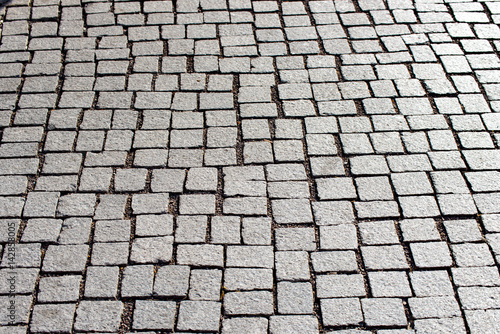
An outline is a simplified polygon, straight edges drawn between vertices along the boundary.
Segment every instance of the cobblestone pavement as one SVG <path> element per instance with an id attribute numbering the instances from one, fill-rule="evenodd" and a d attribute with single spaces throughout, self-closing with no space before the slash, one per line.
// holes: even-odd
<path id="1" fill-rule="evenodd" d="M 307 334 L 500 333 L 500 27 L 500 1 L 352 0 L 277 1 L 217 0 L 135 1 L 69 0 L 14 0 L 1 8 L 0 83 L 0 334 L 51 333 L 238 333 Z"/>

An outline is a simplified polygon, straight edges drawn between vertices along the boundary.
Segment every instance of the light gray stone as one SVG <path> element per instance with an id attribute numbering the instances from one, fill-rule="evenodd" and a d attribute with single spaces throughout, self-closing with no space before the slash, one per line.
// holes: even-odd
<path id="1" fill-rule="evenodd" d="M 174 241 L 172 236 L 166 236 L 162 237 L 153 237 L 137 238 L 133 241 L 132 246 L 130 260 L 137 263 L 150 263 L 167 262 L 171 260 L 173 249 L 173 241 Z"/>
<path id="2" fill-rule="evenodd" d="M 172 329 L 174 324 L 176 309 L 176 303 L 172 301 L 142 300 L 136 300 L 135 305 L 134 314 L 132 327 L 135 329 Z"/>
<path id="3" fill-rule="evenodd" d="M 120 325 L 121 315 L 123 311 L 123 303 L 120 301 L 93 301 L 85 300 L 80 303 L 77 309 L 76 318 L 74 325 L 75 329 L 80 331 L 101 331 L 108 332 L 117 331 Z"/>
<path id="4" fill-rule="evenodd" d="M 41 333 L 48 333 L 59 332 L 70 333 L 76 306 L 75 304 L 39 304 L 34 306 L 31 327 L 35 331 Z"/>
<path id="5" fill-rule="evenodd" d="M 307 282 L 279 282 L 277 289 L 278 312 L 281 314 L 313 314 L 313 292 L 311 283 Z"/>
<path id="6" fill-rule="evenodd" d="M 229 315 L 269 315 L 273 314 L 273 299 L 271 291 L 247 291 L 245 292 L 229 292 L 224 295 L 224 299 L 225 313 Z"/>
<path id="7" fill-rule="evenodd" d="M 220 325 L 221 303 L 212 301 L 181 301 L 180 306 L 177 326 L 179 330 L 211 331 L 218 331 Z"/>
<path id="8" fill-rule="evenodd" d="M 319 333 L 318 324 L 318 320 L 313 316 L 284 316 L 276 315 L 270 317 L 270 322 L 269 326 L 271 334 L 283 334 L 288 333 L 292 334 L 305 333 L 310 333 L 312 334 Z"/>
<path id="9" fill-rule="evenodd" d="M 154 269 L 152 265 L 139 265 L 135 266 L 128 266 L 124 269 L 123 274 L 123 278 L 121 284 L 121 295 L 124 297 L 131 297 L 148 296 L 152 295 L 153 287 Z"/>
<path id="10" fill-rule="evenodd" d="M 186 296 L 187 294 L 189 283 L 190 269 L 188 266 L 170 265 L 168 266 L 164 266 L 159 268 L 156 275 L 156 279 L 154 285 L 154 294 L 160 296 L 174 296 L 179 297 Z"/>

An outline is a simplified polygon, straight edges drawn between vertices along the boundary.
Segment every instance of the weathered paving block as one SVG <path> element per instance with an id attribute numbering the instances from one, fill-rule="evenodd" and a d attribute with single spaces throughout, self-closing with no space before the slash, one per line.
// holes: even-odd
<path id="1" fill-rule="evenodd" d="M 33 312 L 32 326 L 36 332 L 49 332 L 53 331 L 62 332 L 70 332 L 75 310 L 75 304 L 49 304 L 45 305 L 35 305 Z"/>
<path id="2" fill-rule="evenodd" d="M 110 332 L 118 330 L 120 324 L 120 320 L 123 309 L 123 303 L 119 301 L 82 301 L 78 307 L 76 313 L 76 319 L 74 325 L 76 330 L 89 331 L 99 331 Z"/>
<path id="3" fill-rule="evenodd" d="M 132 326 L 135 329 L 168 329 L 173 327 L 174 319 L 176 312 L 176 306 L 175 302 L 169 301 L 137 300 L 135 305 L 134 320 Z"/>
<path id="4" fill-rule="evenodd" d="M 173 241 L 174 241 L 172 236 L 166 236 L 162 237 L 152 237 L 138 238 L 133 241 L 131 250 L 130 261 L 138 263 L 150 263 L 167 262 L 171 260 L 173 249 Z"/>
<path id="5" fill-rule="evenodd" d="M 39 290 L 40 288 L 39 297 L 40 302 L 74 302 L 78 300 L 79 296 L 80 282 L 83 276 L 71 275 L 56 277 L 45 277 L 40 280 Z"/>
<path id="6" fill-rule="evenodd" d="M 224 297 L 225 313 L 229 315 L 241 315 L 245 314 L 260 315 L 269 315 L 273 313 L 273 304 L 272 293 L 269 291 L 249 291 L 247 292 L 228 292 Z"/>
<path id="7" fill-rule="evenodd" d="M 177 262 L 181 264 L 197 266 L 209 266 L 222 267 L 223 265 L 224 256 L 223 252 L 224 250 L 223 246 L 219 245 L 177 245 Z"/>
<path id="8" fill-rule="evenodd" d="M 177 327 L 181 330 L 215 331 L 218 331 L 220 323 L 221 307 L 221 303 L 212 301 L 188 301 L 182 301 L 179 310 L 179 317 Z"/>

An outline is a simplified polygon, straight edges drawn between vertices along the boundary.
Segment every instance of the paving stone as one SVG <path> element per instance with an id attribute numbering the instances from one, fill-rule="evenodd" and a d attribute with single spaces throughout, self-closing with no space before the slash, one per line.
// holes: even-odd
<path id="1" fill-rule="evenodd" d="M 168 131 L 162 130 L 139 130 L 141 131 L 136 131 L 134 139 L 133 148 L 166 148 L 168 140 Z"/>
<path id="2" fill-rule="evenodd" d="M 439 318 L 459 316 L 460 312 L 458 304 L 454 297 L 450 296 L 444 296 L 440 297 L 411 298 L 409 300 L 410 308 L 415 315 L 417 319 L 426 318 L 439 317 Z"/>
<path id="3" fill-rule="evenodd" d="M 361 300 L 365 322 L 370 326 L 405 326 L 407 321 L 402 302 L 400 299 L 392 298 L 370 298 Z"/>
<path id="4" fill-rule="evenodd" d="M 121 295 L 125 297 L 129 297 L 150 296 L 153 290 L 153 283 L 154 269 L 152 265 L 139 265 L 135 266 L 128 266 L 124 269 L 123 274 L 123 278 L 121 284 Z M 160 275 L 156 278 L 160 279 Z"/>
<path id="5" fill-rule="evenodd" d="M 14 287 L 12 286 L 13 280 L 16 280 L 16 284 L 15 287 L 16 293 L 31 293 L 34 291 L 37 278 L 38 278 L 39 269 L 35 268 L 17 268 L 14 275 L 11 268 L 5 268 L 0 270 L 0 276 L 3 280 L 3 282 L 0 286 L 0 292 L 3 294 L 7 294 L 11 292 Z"/>
<path id="6" fill-rule="evenodd" d="M 89 247 L 86 245 L 51 245 L 47 250 L 44 258 L 42 270 L 46 272 L 83 272 L 87 261 L 87 256 Z"/>
<path id="7" fill-rule="evenodd" d="M 130 237 L 131 228 L 131 224 L 129 220 L 100 220 L 95 223 L 94 238 L 95 242 L 120 242 L 129 241 Z"/>
<path id="8" fill-rule="evenodd" d="M 411 195 L 432 194 L 433 190 L 429 181 L 427 177 L 426 173 L 418 172 L 413 172 L 411 173 L 399 173 L 391 175 L 391 180 L 397 194 L 400 195 Z"/>
<path id="9" fill-rule="evenodd" d="M 91 229 L 91 218 L 69 218 L 64 220 L 58 240 L 59 244 L 82 244 L 88 242 Z"/>
<path id="10" fill-rule="evenodd" d="M 486 213 L 495 213 L 498 211 L 497 206 L 499 198 L 498 193 L 492 193 L 488 196 L 486 196 L 483 194 L 478 194 L 474 195 L 474 200 L 479 211 L 479 212 Z"/>
<path id="11" fill-rule="evenodd" d="M 322 176 L 341 175 L 345 175 L 344 164 L 343 160 L 338 157 L 310 157 L 311 172 L 315 176 Z"/>
<path id="12" fill-rule="evenodd" d="M 162 213 L 166 213 L 168 204 L 168 194 L 162 193 L 158 193 L 156 194 L 134 194 L 132 197 L 132 209 L 135 214 L 143 214 Z"/>
<path id="13" fill-rule="evenodd" d="M 164 149 L 145 149 L 143 150 L 137 150 L 135 154 L 134 161 L 134 166 L 141 167 L 161 167 L 167 165 L 168 155 L 168 150 Z"/>
<path id="14" fill-rule="evenodd" d="M 320 303 L 323 316 L 324 317 L 323 322 L 328 326 L 339 326 L 356 325 L 360 324 L 363 320 L 363 313 L 362 315 L 360 300 L 357 298 L 340 298 L 338 299 L 322 299 Z M 344 310 L 344 312 L 337 312 L 338 308 Z"/>
<path id="15" fill-rule="evenodd" d="M 268 193 L 271 198 L 308 198 L 310 194 L 308 182 L 298 182 L 274 182 L 268 183 Z"/>
<path id="16" fill-rule="evenodd" d="M 280 140 L 274 142 L 274 156 L 276 160 L 281 162 L 296 161 L 304 161 L 304 156 L 303 145 L 301 141 L 297 140 Z"/>
<path id="17" fill-rule="evenodd" d="M 186 189 L 188 190 L 209 191 L 213 191 L 217 190 L 217 168 L 191 168 L 188 172 L 186 185 Z"/>
<path id="18" fill-rule="evenodd" d="M 221 309 L 221 303 L 210 301 L 182 301 L 179 310 L 179 316 L 177 326 L 179 330 L 215 331 L 219 330 Z"/>
<path id="19" fill-rule="evenodd" d="M 416 266 L 420 268 L 439 267 L 447 267 L 452 265 L 452 261 L 447 244 L 444 242 L 430 242 L 426 243 L 411 243 L 410 247 L 413 257 Z"/>
<path id="20" fill-rule="evenodd" d="M 268 289 L 272 289 L 273 285 L 273 277 L 271 269 L 263 269 L 241 268 L 226 268 L 224 275 L 224 286 L 226 290 L 232 291 L 245 290 Z"/>
<path id="21" fill-rule="evenodd" d="M 132 244 L 130 260 L 137 263 L 150 263 L 167 262 L 171 260 L 173 249 L 173 241 L 174 241 L 172 236 L 166 236 L 162 237 L 152 237 L 138 238 L 134 240 Z"/>
<path id="22" fill-rule="evenodd" d="M 207 216 L 177 216 L 177 227 L 175 233 L 175 242 L 180 243 L 201 243 L 205 242 L 207 231 Z"/>
<path id="23" fill-rule="evenodd" d="M 314 229 L 310 228 L 280 228 L 275 230 L 275 241 L 277 250 L 297 250 L 314 251 L 316 248 L 316 243 Z"/>
<path id="24" fill-rule="evenodd" d="M 184 264 L 198 266 L 210 266 L 223 267 L 223 246 L 219 245 L 177 245 L 177 262 L 180 264 Z"/>
<path id="25" fill-rule="evenodd" d="M 375 222 L 364 222 L 359 224 L 358 226 L 363 244 L 370 245 L 397 244 L 399 243 L 399 239 L 397 233 L 394 222 L 392 221 L 379 221 Z"/>
<path id="26" fill-rule="evenodd" d="M 8 328 L 7 325 L 26 324 L 28 323 L 29 312 L 32 304 L 32 296 L 26 296 L 16 295 L 15 299 L 16 309 L 16 316 L 12 320 L 5 312 L 2 316 L 1 320 L 2 326 Z M 2 296 L 0 299 L 1 306 L 6 309 L 10 305 L 10 298 L 7 296 Z"/>
<path id="27" fill-rule="evenodd" d="M 278 279 L 289 280 L 310 280 L 309 264 L 309 260 L 307 252 L 293 251 L 295 252 L 276 252 L 275 258 L 276 266 L 276 274 Z"/>
<path id="28" fill-rule="evenodd" d="M 382 218 L 399 217 L 400 213 L 396 202 L 394 201 L 373 201 L 369 202 L 356 202 L 355 207 L 357 211 L 360 218 Z"/>
<path id="29" fill-rule="evenodd" d="M 460 287 L 458 291 L 459 298 L 462 304 L 462 308 L 466 310 L 477 309 L 483 309 L 496 308 L 496 304 L 498 303 L 498 288 L 494 287 Z"/>
<path id="30" fill-rule="evenodd" d="M 311 253 L 311 260 L 313 267 L 314 271 L 318 273 L 331 272 L 355 272 L 358 268 L 355 257 L 355 253 L 352 251 L 325 251 L 321 252 Z"/>
<path id="31" fill-rule="evenodd" d="M 40 280 L 39 288 L 40 290 L 39 294 L 39 298 L 40 302 L 75 302 L 79 299 L 80 281 L 82 280 L 82 276 L 70 275 L 72 276 L 66 275 L 68 276 L 52 277 L 45 277 Z"/>
<path id="32" fill-rule="evenodd" d="M 136 300 L 135 305 L 134 318 L 132 326 L 135 329 L 172 329 L 176 312 L 176 305 L 174 301 L 139 300 Z"/>
<path id="33" fill-rule="evenodd" d="M 402 246 L 398 245 L 393 245 L 389 246 L 366 246 L 361 248 L 363 260 L 367 269 L 403 269 L 408 268 L 408 266 Z"/>
<path id="34" fill-rule="evenodd" d="M 318 275 L 316 280 L 317 286 L 317 293 L 319 298 L 332 298 L 343 297 L 341 298 L 350 297 L 365 296 L 366 294 L 362 275 L 358 274 L 335 274 L 331 275 Z"/>
<path id="35" fill-rule="evenodd" d="M 491 330 L 496 330 L 498 326 L 495 320 L 498 315 L 496 310 L 479 310 L 475 311 L 465 311 L 467 321 L 472 331 Z"/>
<path id="36" fill-rule="evenodd" d="M 241 228 L 240 218 L 238 217 L 228 216 L 224 217 L 218 216 L 214 216 L 211 221 L 211 242 L 218 244 L 240 244 L 241 240 L 240 232 Z"/>
<path id="37" fill-rule="evenodd" d="M 112 168 L 102 168 L 98 167 L 96 168 L 84 168 L 81 175 L 79 189 L 83 191 L 92 191 L 107 192 L 111 181 L 112 173 Z"/>
<path id="38" fill-rule="evenodd" d="M 96 196 L 93 194 L 69 194 L 59 198 L 56 214 L 58 216 L 92 216 L 94 213 L 94 208 L 96 200 Z"/>
<path id="39" fill-rule="evenodd" d="M 55 173 L 62 174 L 71 174 L 78 173 L 82 159 L 81 154 L 73 153 L 53 153 L 51 154 L 47 154 L 45 160 L 43 170 L 44 173 L 49 174 Z"/>
<path id="40" fill-rule="evenodd" d="M 186 296 L 187 294 L 189 283 L 190 268 L 187 266 L 170 265 L 168 266 L 163 266 L 159 268 L 156 279 L 154 285 L 154 294 L 161 296 Z"/>
<path id="41" fill-rule="evenodd" d="M 117 169 L 115 176 L 115 190 L 120 192 L 129 191 L 140 191 L 144 189 L 146 181 L 147 170 L 143 169 Z"/>
<path id="42" fill-rule="evenodd" d="M 438 201 L 440 206 L 441 212 L 445 215 L 472 214 L 477 213 L 477 210 L 475 206 L 471 195 L 467 194 L 446 194 L 442 195 L 438 195 Z"/>
<path id="43" fill-rule="evenodd" d="M 227 267 L 246 267 L 269 268 L 274 268 L 274 254 L 271 246 L 228 246 L 226 254 L 227 257 L 226 262 Z"/>
<path id="44" fill-rule="evenodd" d="M 367 135 L 363 134 L 343 134 L 340 136 L 342 147 L 344 153 L 349 155 L 356 154 L 369 154 L 374 152 L 371 144 Z"/>
<path id="45" fill-rule="evenodd" d="M 35 305 L 33 311 L 33 317 L 31 322 L 31 326 L 35 332 L 70 332 L 72 325 L 75 312 L 75 304 L 42 304 L 40 305 Z"/>
<path id="46" fill-rule="evenodd" d="M 192 270 L 190 278 L 190 283 L 189 296 L 190 300 L 211 300 L 218 301 L 220 298 L 220 290 L 221 284 L 222 274 L 221 270 Z"/>
<path id="47" fill-rule="evenodd" d="M 215 195 L 180 195 L 180 203 L 179 210 L 181 214 L 215 214 Z"/>
<path id="48" fill-rule="evenodd" d="M 497 272 L 494 267 L 462 267 L 452 269 L 452 274 L 454 282 L 456 282 L 457 286 L 497 286 L 499 277 Z"/>
<path id="49" fill-rule="evenodd" d="M 415 325 L 416 329 L 423 331 L 431 329 L 429 328 L 437 329 L 443 331 L 452 331 L 458 333 L 465 333 L 465 328 L 463 319 L 455 317 L 453 318 L 434 319 L 430 319 L 416 320 Z"/>
<path id="50" fill-rule="evenodd" d="M 296 223 L 309 223 L 313 221 L 309 201 L 300 199 L 284 199 L 282 200 L 273 200 L 271 203 L 274 217 L 277 223 L 281 224 Z"/>
<path id="51" fill-rule="evenodd" d="M 282 314 L 313 314 L 313 297 L 312 286 L 310 283 L 302 282 L 279 282 L 277 287 L 278 312 Z"/>
<path id="52" fill-rule="evenodd" d="M 408 218 L 417 217 L 430 217 L 439 215 L 439 210 L 437 206 L 436 202 L 434 198 L 429 196 L 405 196 L 398 199 L 401 206 L 403 210 L 403 215 Z"/>
<path id="53" fill-rule="evenodd" d="M 306 180 L 306 174 L 303 165 L 299 164 L 268 164 L 266 168 L 267 177 L 268 181 L 287 181 L 302 180 Z"/>
<path id="54" fill-rule="evenodd" d="M 88 266 L 86 276 L 85 290 L 84 295 L 88 297 L 115 298 L 117 294 L 119 273 L 119 267 L 106 267 Z"/>
<path id="55" fill-rule="evenodd" d="M 154 170 L 152 176 L 151 185 L 153 192 L 163 192 L 161 191 L 169 192 L 178 193 L 183 191 L 184 182 L 186 175 L 185 170 L 177 169 L 167 169 L 163 170 Z"/>
<path id="56" fill-rule="evenodd" d="M 242 227 L 241 236 L 244 244 L 263 245 L 267 245 L 271 244 L 271 219 L 267 218 L 258 218 L 248 217 L 242 219 Z"/>
<path id="57" fill-rule="evenodd" d="M 369 272 L 368 276 L 372 293 L 374 297 L 410 297 L 412 294 L 406 273 L 404 272 L 394 271 L 396 272 Z"/>
<path id="58" fill-rule="evenodd" d="M 98 243 L 94 244 L 92 250 L 91 261 L 92 265 L 123 265 L 128 263 L 129 251 L 129 243 L 123 243 Z"/>
<path id="59" fill-rule="evenodd" d="M 225 313 L 232 315 L 254 314 L 257 315 L 269 315 L 273 313 L 273 302 L 272 293 L 268 291 L 254 291 L 250 292 L 228 292 L 224 297 Z"/>
<path id="60" fill-rule="evenodd" d="M 50 219 L 30 219 L 27 226 L 26 226 L 21 239 L 24 242 L 49 242 L 53 243 L 57 242 L 61 230 L 62 224 L 62 220 Z"/>
<path id="61" fill-rule="evenodd" d="M 123 309 L 123 303 L 119 301 L 90 301 L 86 300 L 81 302 L 77 308 L 76 319 L 74 325 L 76 330 L 89 331 L 113 331 L 118 330 Z"/>
<path id="62" fill-rule="evenodd" d="M 101 195 L 99 199 L 100 201 L 95 211 L 94 219 L 122 219 L 124 214 L 127 199 L 127 195 Z"/>
<path id="63" fill-rule="evenodd" d="M 411 284 L 416 295 L 420 297 L 431 296 L 442 296 L 453 295 L 453 288 L 451 284 L 449 276 L 447 272 L 443 270 L 438 270 L 436 271 L 414 271 L 409 274 L 411 280 Z"/>
<path id="64" fill-rule="evenodd" d="M 258 334 L 262 334 L 267 333 L 268 325 L 268 320 L 265 318 L 255 317 L 233 317 L 235 318 L 224 319 L 222 323 L 222 333 L 245 333 L 251 330 Z"/>
<path id="65" fill-rule="evenodd" d="M 351 202 L 343 201 L 326 201 L 322 202 L 316 202 L 312 203 L 312 206 L 316 225 L 322 226 L 323 225 L 336 225 L 344 223 L 349 223 L 354 222 L 354 215 Z"/>
<path id="66" fill-rule="evenodd" d="M 464 244 L 451 245 L 452 252 L 457 266 L 488 266 L 494 262 L 493 258 L 487 245 L 483 243 L 477 244 L 466 243 Z"/>
<path id="67" fill-rule="evenodd" d="M 173 232 L 173 216 L 169 214 L 165 214 L 163 215 L 140 215 L 136 217 L 135 230 L 135 234 L 138 236 L 158 236 L 171 235 Z"/>
<path id="68" fill-rule="evenodd" d="M 328 250 L 336 250 L 357 249 L 358 245 L 357 234 L 355 226 L 350 224 L 342 224 L 335 226 L 320 226 L 319 231 L 320 248 Z"/>
<path id="69" fill-rule="evenodd" d="M 352 178 L 346 177 L 339 177 L 335 178 L 326 178 L 316 179 L 316 183 L 317 187 L 318 195 L 321 200 L 344 199 L 355 199 L 357 196 L 355 188 L 353 182 Z"/>
<path id="70" fill-rule="evenodd" d="M 389 169 L 386 161 L 383 156 L 373 155 L 369 155 L 365 156 L 355 156 L 349 159 L 351 166 L 351 172 L 355 175 L 380 175 L 389 174 Z"/>
<path id="71" fill-rule="evenodd" d="M 337 148 L 335 144 L 335 139 L 332 135 L 326 134 L 306 134 L 307 150 L 307 155 L 337 155 Z"/>
<path id="72" fill-rule="evenodd" d="M 358 194 L 360 199 L 364 201 L 375 200 L 391 200 L 394 198 L 388 177 L 383 177 L 360 177 L 355 179 Z"/>
<path id="73" fill-rule="evenodd" d="M 267 215 L 267 199 L 263 197 L 235 197 L 225 199 L 223 205 L 223 212 L 226 214 L 251 215 Z"/>

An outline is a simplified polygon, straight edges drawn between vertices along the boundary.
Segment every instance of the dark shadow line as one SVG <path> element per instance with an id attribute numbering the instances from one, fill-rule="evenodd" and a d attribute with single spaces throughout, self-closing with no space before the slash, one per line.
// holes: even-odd
<path id="1" fill-rule="evenodd" d="M 0 8 L 7 6 L 12 0 L 0 0 Z"/>

